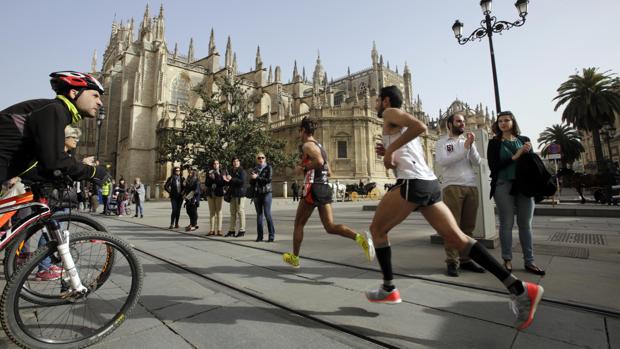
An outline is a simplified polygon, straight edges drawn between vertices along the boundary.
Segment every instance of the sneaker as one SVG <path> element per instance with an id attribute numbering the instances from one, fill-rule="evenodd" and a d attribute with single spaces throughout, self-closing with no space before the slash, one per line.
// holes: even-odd
<path id="1" fill-rule="evenodd" d="M 57 280 L 61 278 L 61 274 L 59 273 L 48 270 L 44 270 L 37 272 L 35 278 L 36 281 L 50 281 Z"/>
<path id="2" fill-rule="evenodd" d="M 52 272 L 61 274 L 64 270 L 62 267 L 56 265 L 52 265 L 48 270 Z"/>
<path id="3" fill-rule="evenodd" d="M 375 252 L 374 245 L 372 241 L 372 238 L 369 232 L 365 232 L 363 236 L 362 234 L 357 234 L 355 239 L 357 243 L 364 251 L 366 257 L 369 262 L 373 261 L 375 257 Z"/>
<path id="4" fill-rule="evenodd" d="M 527 282 L 523 282 L 525 292 L 518 296 L 512 295 L 512 297 L 510 305 L 512 310 L 517 317 L 516 326 L 518 330 L 523 330 L 530 326 L 533 320 L 535 312 L 544 292 L 543 286 Z"/>
<path id="5" fill-rule="evenodd" d="M 369 301 L 377 303 L 394 304 L 401 303 L 402 301 L 400 294 L 397 288 L 395 288 L 391 291 L 387 291 L 380 285 L 379 288 L 374 290 L 366 291 L 366 296 Z"/>
<path id="6" fill-rule="evenodd" d="M 290 265 L 294 268 L 299 268 L 300 266 L 300 257 L 295 255 L 291 253 L 284 253 L 282 256 L 284 262 Z"/>

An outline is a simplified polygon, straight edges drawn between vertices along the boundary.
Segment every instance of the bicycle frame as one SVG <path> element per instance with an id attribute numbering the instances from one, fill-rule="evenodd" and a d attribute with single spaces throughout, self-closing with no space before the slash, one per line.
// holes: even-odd
<path id="1" fill-rule="evenodd" d="M 0 222 L 8 222 L 14 214 L 23 209 L 32 207 L 38 209 L 26 217 L 13 228 L 9 231 L 0 243 L 0 251 L 4 249 L 17 235 L 27 227 L 36 221 L 41 219 L 50 217 L 53 213 L 48 206 L 39 202 L 35 202 L 32 192 L 26 193 L 0 200 Z M 69 249 L 69 231 L 63 231 L 58 223 L 54 220 L 49 220 L 44 224 L 50 234 L 50 238 L 59 243 L 56 247 L 63 264 L 66 276 L 64 279 L 69 281 L 73 292 L 85 294 L 89 290 L 82 284 Z"/>

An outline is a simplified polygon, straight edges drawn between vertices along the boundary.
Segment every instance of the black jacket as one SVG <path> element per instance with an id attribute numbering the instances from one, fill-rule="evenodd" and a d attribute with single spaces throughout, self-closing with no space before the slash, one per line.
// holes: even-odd
<path id="1" fill-rule="evenodd" d="M 65 103 L 58 99 L 37 99 L 19 103 L 0 111 L 0 177 L 0 181 L 17 176 L 30 167 L 37 160 L 41 176 L 48 176 L 57 169 L 77 180 L 93 178 L 96 168 L 74 160 L 64 152 L 65 127 L 72 122 L 72 115 Z"/>
<path id="2" fill-rule="evenodd" d="M 489 142 L 487 148 L 487 154 L 488 162 L 491 173 L 490 175 L 491 179 L 491 183 L 490 198 L 492 198 L 494 194 L 497 182 L 499 171 L 511 164 L 514 161 L 510 158 L 503 161 L 500 160 L 500 152 L 502 143 L 501 139 L 492 138 Z M 530 138 L 523 136 L 516 136 L 522 143 L 530 142 Z M 513 193 L 515 188 L 510 192 Z"/>
<path id="3" fill-rule="evenodd" d="M 215 196 L 216 197 L 220 197 L 224 196 L 224 187 L 226 183 L 223 179 L 223 175 L 227 173 L 223 169 L 218 172 L 212 169 L 207 172 L 205 183 L 206 191 L 206 195 L 211 197 Z M 210 176 L 213 175 L 213 178 Z"/>
<path id="4" fill-rule="evenodd" d="M 513 187 L 517 192 L 529 197 L 534 197 L 536 202 L 540 202 L 546 196 L 550 196 L 554 195 L 557 189 L 551 175 L 538 155 L 532 152 L 524 154 L 517 160 L 516 173 L 516 178 Z"/>
<path id="5" fill-rule="evenodd" d="M 174 176 L 170 176 L 166 181 L 164 186 L 164 190 L 171 196 L 169 197 L 176 199 L 181 198 L 184 192 L 185 184 L 185 178 L 181 176 L 179 176 L 181 190 L 179 192 L 177 189 L 176 185 L 173 185 L 172 180 Z"/>
<path id="6" fill-rule="evenodd" d="M 255 190 L 255 195 L 260 194 L 264 194 L 272 192 L 272 169 L 271 165 L 267 164 L 265 168 L 261 171 L 260 167 L 256 166 L 252 171 L 260 175 L 255 179 L 250 179 L 250 185 L 254 186 Z"/>
<path id="7" fill-rule="evenodd" d="M 233 169 L 231 175 L 232 178 L 229 182 L 229 188 L 232 197 L 245 197 L 245 191 L 244 187 L 245 183 L 246 175 L 244 168 L 238 167 L 237 169 Z"/>

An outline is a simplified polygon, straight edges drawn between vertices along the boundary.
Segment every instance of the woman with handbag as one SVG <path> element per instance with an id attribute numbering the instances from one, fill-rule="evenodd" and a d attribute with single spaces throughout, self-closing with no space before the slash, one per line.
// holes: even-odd
<path id="1" fill-rule="evenodd" d="M 271 213 L 272 197 L 272 167 L 267 164 L 265 154 L 260 151 L 256 156 L 256 164 L 250 175 L 250 184 L 253 188 L 253 197 L 257 218 L 257 237 L 255 241 L 258 242 L 263 241 L 263 216 L 266 218 L 267 222 L 269 236 L 267 242 L 273 242 L 275 238 L 275 229 Z"/>
<path id="2" fill-rule="evenodd" d="M 207 193 L 207 198 L 210 215 L 210 229 L 207 236 L 223 236 L 222 231 L 221 233 L 223 219 L 222 212 L 222 206 L 225 182 L 223 176 L 226 172 L 220 170 L 220 164 L 219 160 L 212 160 L 210 168 L 207 173 L 205 184 Z"/>
<path id="3" fill-rule="evenodd" d="M 225 175 L 224 179 L 228 186 L 228 189 L 225 195 L 225 200 L 229 202 L 230 214 L 230 221 L 229 230 L 225 237 L 241 237 L 245 235 L 245 227 L 246 223 L 245 212 L 245 193 L 244 186 L 246 174 L 242 167 L 238 157 L 233 157 L 232 162 L 232 170 L 230 175 Z M 239 228 L 238 233 L 236 233 L 237 221 L 239 224 Z"/>
<path id="4" fill-rule="evenodd" d="M 200 189 L 200 184 L 197 173 L 196 169 L 191 169 L 185 183 L 184 191 L 183 195 L 185 203 L 186 211 L 190 219 L 190 224 L 184 229 L 187 231 L 196 231 L 199 227 L 197 224 L 198 217 L 197 208 L 199 207 L 201 190 Z"/>
<path id="5" fill-rule="evenodd" d="M 493 126 L 496 136 L 489 141 L 487 152 L 489 167 L 491 171 L 491 191 L 490 196 L 494 197 L 498 211 L 499 219 L 499 229 L 501 252 L 505 267 L 508 271 L 512 271 L 512 231 L 516 214 L 520 243 L 522 248 L 525 268 L 528 272 L 539 275 L 545 275 L 545 271 L 534 263 L 532 231 L 532 223 L 535 205 L 534 198 L 523 195 L 515 186 L 517 161 L 523 154 L 530 152 L 532 147 L 529 138 L 521 135 L 516 119 L 511 111 L 503 111 L 498 114 L 497 120 Z"/>

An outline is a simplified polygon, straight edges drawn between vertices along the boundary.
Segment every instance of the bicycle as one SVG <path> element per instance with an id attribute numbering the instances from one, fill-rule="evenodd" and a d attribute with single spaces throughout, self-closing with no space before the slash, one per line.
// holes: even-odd
<path id="1" fill-rule="evenodd" d="M 62 228 L 47 205 L 35 201 L 32 193 L 27 193 L 0 201 L 0 222 L 20 211 L 28 208 L 32 211 L 9 231 L 0 242 L 0 251 L 10 244 L 23 239 L 28 229 L 42 224 L 47 230 L 50 240 L 46 245 L 39 249 L 22 265 L 17 268 L 6 285 L 0 300 L 0 319 L 3 328 L 11 340 L 25 348 L 82 348 L 98 342 L 119 327 L 136 305 L 142 288 L 143 276 L 142 266 L 130 245 L 107 232 L 91 231 L 72 233 Z M 37 280 L 36 273 L 40 262 L 49 257 L 62 268 L 61 278 L 52 280 Z"/>

